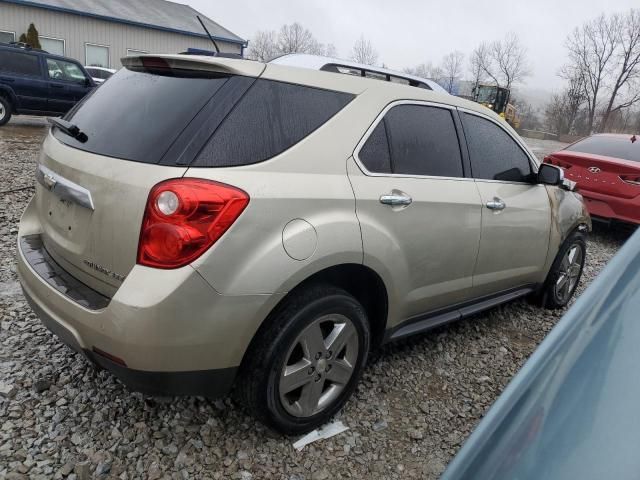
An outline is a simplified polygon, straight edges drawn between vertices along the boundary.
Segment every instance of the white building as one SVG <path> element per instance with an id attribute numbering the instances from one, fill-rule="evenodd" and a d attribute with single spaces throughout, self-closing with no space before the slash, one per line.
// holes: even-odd
<path id="1" fill-rule="evenodd" d="M 121 67 L 120 57 L 141 53 L 180 53 L 190 48 L 212 51 L 214 47 L 197 19 L 199 15 L 222 52 L 242 54 L 248 42 L 188 6 L 163 0 L 0 0 L 0 42 L 7 43 L 18 40 L 21 34 L 26 32 L 32 22 L 38 31 L 42 48 L 49 52 L 74 58 L 84 64 L 116 69 Z"/>

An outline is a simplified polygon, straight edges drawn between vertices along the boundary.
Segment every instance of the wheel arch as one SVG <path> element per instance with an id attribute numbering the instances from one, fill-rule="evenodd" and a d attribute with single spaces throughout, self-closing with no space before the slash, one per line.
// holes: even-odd
<path id="1" fill-rule="evenodd" d="M 376 346 L 382 343 L 387 325 L 388 313 L 388 298 L 387 289 L 381 277 L 372 269 L 361 264 L 351 263 L 345 263 L 325 268 L 310 275 L 300 282 L 285 295 L 272 309 L 256 331 L 243 356 L 243 364 L 254 345 L 271 323 L 287 300 L 302 290 L 313 284 L 328 284 L 343 289 L 353 296 L 361 303 L 365 310 L 371 327 L 372 339 L 371 346 Z"/>
<path id="2" fill-rule="evenodd" d="M 0 85 L 0 95 L 8 100 L 12 108 L 12 113 L 16 113 L 18 105 L 17 102 L 17 98 L 15 94 L 11 88 L 5 85 Z"/>

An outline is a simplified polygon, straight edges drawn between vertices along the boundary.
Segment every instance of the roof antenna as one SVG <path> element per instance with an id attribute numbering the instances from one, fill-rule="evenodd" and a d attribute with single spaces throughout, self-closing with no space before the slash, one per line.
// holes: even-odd
<path id="1" fill-rule="evenodd" d="M 214 46 L 217 54 L 221 53 L 220 52 L 220 51 L 217 44 L 200 17 L 201 16 L 196 16 L 196 17 L 207 34 Z"/>

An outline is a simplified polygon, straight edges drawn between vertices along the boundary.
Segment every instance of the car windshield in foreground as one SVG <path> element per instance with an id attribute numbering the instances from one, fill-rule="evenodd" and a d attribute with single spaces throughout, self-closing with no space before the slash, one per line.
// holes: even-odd
<path id="1" fill-rule="evenodd" d="M 596 135 L 584 139 L 569 146 L 566 150 L 584 153 L 612 157 L 632 161 L 640 162 L 640 137 L 634 135 L 622 136 L 616 136 Z"/>

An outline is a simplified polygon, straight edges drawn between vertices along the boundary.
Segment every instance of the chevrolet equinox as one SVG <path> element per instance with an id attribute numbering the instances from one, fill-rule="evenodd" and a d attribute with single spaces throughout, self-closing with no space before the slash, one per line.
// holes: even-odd
<path id="1" fill-rule="evenodd" d="M 303 433 L 324 423 L 343 406 L 356 387 L 372 347 L 411 335 L 526 295 L 551 309 L 565 306 L 577 287 L 585 260 L 586 236 L 592 225 L 581 198 L 555 165 L 540 165 L 524 143 L 504 121 L 481 105 L 424 88 L 335 73 L 235 59 L 174 55 L 123 58 L 124 68 L 60 119 L 53 119 L 36 169 L 36 192 L 21 220 L 18 238 L 18 271 L 26 297 L 45 325 L 68 345 L 116 375 L 130 389 L 147 393 L 218 396 L 233 390 L 252 414 L 271 428 L 287 434 Z"/>

